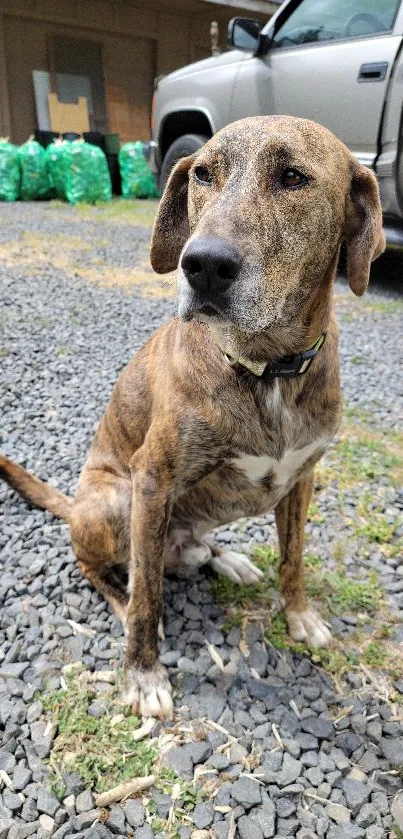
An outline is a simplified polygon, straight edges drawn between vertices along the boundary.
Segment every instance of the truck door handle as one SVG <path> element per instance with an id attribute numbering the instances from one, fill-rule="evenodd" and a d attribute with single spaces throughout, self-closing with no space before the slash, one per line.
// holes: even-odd
<path id="1" fill-rule="evenodd" d="M 358 82 L 376 82 L 383 81 L 386 77 L 387 72 L 388 68 L 388 62 L 376 62 L 370 63 L 362 64 L 360 68 L 358 78 Z"/>

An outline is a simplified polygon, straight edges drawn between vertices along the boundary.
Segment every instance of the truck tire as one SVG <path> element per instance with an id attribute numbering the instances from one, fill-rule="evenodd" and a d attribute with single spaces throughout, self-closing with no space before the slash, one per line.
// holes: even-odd
<path id="1" fill-rule="evenodd" d="M 166 185 L 171 170 L 177 161 L 182 158 L 197 152 L 210 138 L 206 135 L 194 134 L 186 134 L 175 140 L 169 148 L 164 158 L 161 169 L 159 179 L 159 188 L 162 192 Z"/>

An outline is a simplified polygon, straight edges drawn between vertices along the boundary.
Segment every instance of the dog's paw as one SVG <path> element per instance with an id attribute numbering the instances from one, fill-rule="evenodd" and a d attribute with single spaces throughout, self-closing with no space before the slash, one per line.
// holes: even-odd
<path id="1" fill-rule="evenodd" d="M 161 664 L 157 664 L 153 670 L 126 669 L 124 675 L 124 683 L 123 698 L 124 702 L 131 705 L 133 714 L 140 714 L 143 718 L 154 717 L 171 720 L 173 716 L 172 688 L 166 670 Z"/>
<path id="2" fill-rule="evenodd" d="M 264 575 L 262 571 L 253 564 L 246 555 L 230 551 L 223 551 L 220 555 L 212 557 L 211 564 L 216 572 L 224 575 L 235 582 L 245 584 L 253 584 L 261 581 Z"/>
<path id="3" fill-rule="evenodd" d="M 295 641 L 306 641 L 307 644 L 314 647 L 323 647 L 328 645 L 332 639 L 331 633 L 328 627 L 315 611 L 309 607 L 301 612 L 290 609 L 286 609 L 285 614 L 291 638 Z"/>

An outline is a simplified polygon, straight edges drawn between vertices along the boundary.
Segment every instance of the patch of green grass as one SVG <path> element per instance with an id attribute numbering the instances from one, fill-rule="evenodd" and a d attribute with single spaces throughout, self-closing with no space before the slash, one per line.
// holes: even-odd
<path id="1" fill-rule="evenodd" d="M 158 199 L 133 199 L 115 198 L 109 202 L 98 203 L 94 206 L 84 204 L 76 205 L 75 211 L 88 220 L 100 220 L 110 222 L 124 223 L 134 225 L 146 227 L 151 227 L 153 223 L 158 206 Z"/>
<path id="2" fill-rule="evenodd" d="M 183 801 L 183 810 L 188 811 L 193 810 L 197 803 L 204 799 L 202 790 L 198 790 L 192 782 L 186 782 L 175 773 L 174 770 L 162 768 L 159 777 L 155 783 L 155 787 L 165 793 L 171 795 L 174 785 L 179 786 L 179 793 L 178 800 Z"/>
<path id="3" fill-rule="evenodd" d="M 311 501 L 308 510 L 307 517 L 307 521 L 312 522 L 320 523 L 324 522 L 325 518 L 323 514 L 321 513 L 319 505 L 316 501 Z"/>
<path id="4" fill-rule="evenodd" d="M 304 556 L 304 564 L 306 568 L 311 569 L 317 569 L 323 566 L 324 561 L 320 556 L 314 555 L 309 554 Z"/>
<path id="5" fill-rule="evenodd" d="M 204 799 L 204 794 L 203 789 L 197 789 L 193 782 L 187 782 L 178 776 L 173 770 L 162 768 L 158 778 L 155 783 L 155 787 L 159 790 L 172 797 L 173 805 L 172 819 L 164 821 L 156 815 L 157 807 L 156 802 L 152 799 L 150 800 L 147 808 L 151 817 L 150 822 L 154 833 L 162 832 L 165 835 L 169 835 L 169 839 L 179 839 L 179 828 L 185 817 L 193 811 L 194 807 Z"/>
<path id="6" fill-rule="evenodd" d="M 261 603 L 265 600 L 266 587 L 264 582 L 253 585 L 241 585 L 220 575 L 212 581 L 211 588 L 212 595 L 215 601 L 224 605 L 231 605 L 237 607 L 245 607 L 257 602 Z"/>
<path id="7" fill-rule="evenodd" d="M 356 441 L 352 440 L 342 440 L 336 447 L 336 455 L 340 465 L 345 470 L 348 477 L 360 480 L 372 479 L 386 475 L 394 467 L 400 465 L 401 459 L 389 451 L 383 443 L 378 440 L 361 439 Z"/>
<path id="8" fill-rule="evenodd" d="M 341 567 L 346 555 L 346 545 L 345 541 L 340 539 L 336 539 L 333 544 L 332 549 L 332 553 L 337 565 Z"/>
<path id="9" fill-rule="evenodd" d="M 271 617 L 269 626 L 267 628 L 265 635 L 268 642 L 274 647 L 279 650 L 289 648 L 290 642 L 288 635 L 287 625 L 285 619 L 281 613 L 277 613 Z"/>
<path id="10" fill-rule="evenodd" d="M 381 600 L 381 591 L 376 573 L 372 573 L 367 580 L 360 581 L 347 577 L 345 573 L 320 571 L 307 574 L 306 581 L 307 592 L 312 597 L 320 598 L 322 602 L 326 603 L 330 612 L 335 615 L 340 615 L 347 612 L 363 612 L 372 614 L 376 612 Z"/>
<path id="11" fill-rule="evenodd" d="M 241 610 L 237 610 L 230 614 L 228 616 L 222 627 L 222 631 L 227 634 L 232 628 L 236 627 L 240 628 L 242 626 L 243 616 Z"/>
<path id="12" fill-rule="evenodd" d="M 3 348 L 0 347 L 0 358 L 6 357 L 8 354 L 8 353 L 7 349 Z"/>
<path id="13" fill-rule="evenodd" d="M 389 301 L 382 301 L 376 302 L 371 300 L 364 301 L 365 308 L 371 310 L 371 314 L 372 313 L 394 314 L 401 311 L 403 307 L 403 299 L 394 299 Z"/>
<path id="14" fill-rule="evenodd" d="M 265 545 L 259 545 L 254 548 L 253 558 L 256 564 L 263 572 L 267 572 L 269 568 L 276 566 L 278 560 L 278 556 L 276 552 L 272 547 Z"/>
<path id="15" fill-rule="evenodd" d="M 376 641 L 371 641 L 364 649 L 362 652 L 362 659 L 364 663 L 371 667 L 380 668 L 387 666 L 389 657 L 384 647 Z"/>
<path id="16" fill-rule="evenodd" d="M 138 776 L 147 775 L 156 756 L 156 746 L 150 741 L 133 742 L 133 733 L 139 726 L 139 720 L 133 716 L 130 709 L 115 705 L 111 697 L 109 702 L 111 710 L 99 719 L 88 715 L 88 707 L 95 695 L 88 686 L 82 686 L 71 678 L 66 689 L 52 692 L 40 696 L 43 705 L 57 731 L 49 761 L 54 773 L 53 780 L 54 789 L 61 785 L 62 773 L 68 771 L 77 771 L 88 787 L 100 792 Z"/>
<path id="17" fill-rule="evenodd" d="M 355 356 L 351 357 L 351 363 L 358 365 L 366 363 L 366 359 L 364 357 L 360 356 Z"/>
<path id="18" fill-rule="evenodd" d="M 361 536 L 367 539 L 369 542 L 383 544 L 391 541 L 398 526 L 402 523 L 397 521 L 391 523 L 387 521 L 387 517 L 383 514 L 372 510 L 370 518 L 365 521 L 354 525 L 354 529 L 357 536 Z"/>
<path id="19" fill-rule="evenodd" d="M 356 654 L 350 652 L 346 653 L 339 649 L 333 649 L 325 648 L 321 649 L 313 648 L 310 650 L 312 661 L 317 664 L 318 664 L 327 672 L 331 674 L 340 676 L 344 673 L 358 664 L 358 658 Z"/>
<path id="20" fill-rule="evenodd" d="M 361 406 L 354 403 L 349 403 L 345 402 L 343 406 L 343 419 L 346 424 L 351 424 L 355 425 L 359 423 L 365 424 L 370 422 L 372 418 L 372 412 L 366 409 Z"/>
<path id="21" fill-rule="evenodd" d="M 369 480 L 375 480 L 381 477 L 387 477 L 393 485 L 399 478 L 403 469 L 401 437 L 398 433 L 380 434 L 370 433 L 363 428 L 359 436 L 355 430 L 354 436 L 346 436 L 338 442 L 334 448 L 330 450 L 324 460 L 323 465 L 318 467 L 318 474 L 325 481 L 336 481 L 341 489 L 357 483 L 363 483 Z"/>

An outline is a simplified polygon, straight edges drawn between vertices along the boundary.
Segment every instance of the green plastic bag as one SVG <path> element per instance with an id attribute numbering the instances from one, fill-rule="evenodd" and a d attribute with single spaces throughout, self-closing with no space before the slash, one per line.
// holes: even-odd
<path id="1" fill-rule="evenodd" d="M 7 139 L 0 139 L 0 200 L 5 201 L 14 201 L 18 199 L 20 190 L 20 181 L 21 177 L 19 157 L 17 147 L 9 143 Z"/>
<path id="2" fill-rule="evenodd" d="M 41 145 L 32 138 L 31 138 L 19 148 L 18 152 L 21 169 L 21 181 L 20 196 L 22 200 L 28 200 L 43 199 L 49 196 L 50 189 L 45 150 Z"/>
<path id="3" fill-rule="evenodd" d="M 76 204 L 81 202 L 92 203 L 112 200 L 111 180 L 105 155 L 100 148 L 78 139 L 72 142 L 57 140 L 46 148 L 46 153 L 50 183 L 58 197 L 72 204 Z"/>
<path id="4" fill-rule="evenodd" d="M 93 203 L 110 201 L 112 197 L 112 191 L 110 175 L 105 154 L 99 147 L 76 139 L 70 145 L 68 160 L 66 188 L 66 196 L 69 203 L 74 204 L 82 202 Z"/>
<path id="5" fill-rule="evenodd" d="M 148 166 L 147 161 L 144 155 L 143 144 L 139 141 L 134 143 L 127 143 L 122 146 L 119 152 L 118 157 L 122 183 L 122 194 L 124 198 L 134 198 L 138 197 L 149 198 L 158 197 L 159 193 L 155 183 L 154 177 Z"/>
<path id="6" fill-rule="evenodd" d="M 59 199 L 66 200 L 66 171 L 68 164 L 69 150 L 71 143 L 68 141 L 59 139 L 48 145 L 45 151 L 45 158 L 50 188 Z"/>

